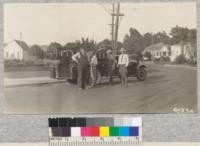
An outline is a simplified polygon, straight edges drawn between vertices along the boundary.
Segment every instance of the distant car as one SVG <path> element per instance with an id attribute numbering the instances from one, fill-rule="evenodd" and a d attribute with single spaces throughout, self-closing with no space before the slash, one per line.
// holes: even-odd
<path id="1" fill-rule="evenodd" d="M 146 79 L 147 75 L 146 66 L 139 63 L 140 62 L 135 60 L 137 60 L 137 55 L 133 54 L 134 55 L 129 55 L 129 58 L 130 62 L 127 69 L 128 71 L 128 77 L 135 77 L 139 80 L 137 81 L 144 81 Z M 106 53 L 98 53 L 97 56 L 98 60 L 97 71 L 97 77 L 96 82 L 97 84 L 101 82 L 101 78 L 103 77 L 107 77 L 109 76 L 108 71 L 107 62 L 107 58 Z M 68 81 L 73 83 L 77 83 L 77 75 L 78 77 L 77 68 L 77 64 L 73 61 L 71 61 L 70 70 L 70 77 L 69 75 Z M 119 69 L 116 64 L 114 71 L 113 72 L 113 77 L 119 77 L 120 79 L 119 70 Z M 88 76 L 88 82 L 90 82 L 90 76 Z M 118 61 L 118 56 L 116 56 L 116 60 Z"/>
<path id="2" fill-rule="evenodd" d="M 145 61 L 149 61 L 149 58 L 144 56 L 143 59 Z"/>

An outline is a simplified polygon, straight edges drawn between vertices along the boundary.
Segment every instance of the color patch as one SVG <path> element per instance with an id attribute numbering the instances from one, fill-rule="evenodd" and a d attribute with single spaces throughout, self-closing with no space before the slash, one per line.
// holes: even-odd
<path id="1" fill-rule="evenodd" d="M 124 126 L 123 123 L 123 119 L 121 118 L 115 118 L 114 121 L 114 126 Z"/>
<path id="2" fill-rule="evenodd" d="M 134 127 L 141 126 L 142 122 L 142 118 L 140 117 L 136 117 L 132 118 L 128 117 L 123 117 L 123 126 L 130 126 Z"/>
<path id="3" fill-rule="evenodd" d="M 108 137 L 109 135 L 109 127 L 100 127 L 100 136 L 103 137 Z"/>
<path id="4" fill-rule="evenodd" d="M 71 136 L 71 128 L 69 127 L 63 127 L 62 130 L 62 136 L 67 137 Z"/>
<path id="5" fill-rule="evenodd" d="M 58 123 L 59 127 L 69 127 L 70 126 L 71 118 L 58 118 Z"/>
<path id="6" fill-rule="evenodd" d="M 81 135 L 81 128 L 79 127 L 71 127 L 71 136 L 80 137 Z"/>
<path id="7" fill-rule="evenodd" d="M 139 136 L 139 127 L 130 127 L 130 128 L 129 132 L 130 136 Z"/>
<path id="8" fill-rule="evenodd" d="M 99 131 L 99 127 L 91 127 L 91 136 L 96 137 L 98 137 L 100 135 Z"/>
<path id="9" fill-rule="evenodd" d="M 87 118 L 86 121 L 86 127 L 97 126 L 96 123 L 96 118 Z"/>
<path id="10" fill-rule="evenodd" d="M 87 136 L 91 136 L 91 128 L 89 127 L 81 127 L 81 136 L 86 137 Z"/>
<path id="11" fill-rule="evenodd" d="M 109 130 L 110 134 L 109 132 L 110 136 L 119 136 L 119 127 L 110 127 Z"/>
<path id="12" fill-rule="evenodd" d="M 61 117 L 59 118 L 49 118 L 49 121 L 48 119 L 50 129 L 49 130 L 49 136 L 52 137 L 100 137 L 107 137 L 112 136 L 110 137 L 123 136 L 121 137 L 128 136 L 142 136 L 142 133 L 140 133 L 140 127 L 142 127 L 142 118 L 140 117 L 120 117 L 112 118 L 108 117 L 102 118 L 103 117 L 91 118 L 85 118 L 81 117 L 75 118 L 66 117 L 68 118 Z"/>
<path id="13" fill-rule="evenodd" d="M 76 120 L 76 126 L 81 127 L 86 127 L 86 118 L 75 118 Z"/>
<path id="14" fill-rule="evenodd" d="M 119 127 L 119 136 L 129 136 L 129 127 Z"/>
<path id="15" fill-rule="evenodd" d="M 52 127 L 52 136 L 57 137 L 58 137 L 62 136 L 62 128 L 60 127 Z"/>

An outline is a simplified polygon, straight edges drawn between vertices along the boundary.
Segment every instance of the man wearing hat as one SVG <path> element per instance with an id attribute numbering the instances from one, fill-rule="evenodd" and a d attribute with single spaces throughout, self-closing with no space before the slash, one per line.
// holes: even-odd
<path id="1" fill-rule="evenodd" d="M 109 81 L 112 86 L 113 83 L 113 71 L 115 68 L 116 60 L 114 55 L 113 55 L 111 50 L 110 49 L 106 51 L 107 57 L 107 64 L 109 79 Z"/>
<path id="2" fill-rule="evenodd" d="M 126 55 L 126 51 L 125 48 L 121 48 L 120 52 L 122 53 L 119 55 L 118 64 L 119 68 L 119 72 L 121 77 L 122 86 L 128 87 L 128 84 L 127 79 L 128 81 L 127 76 L 127 68 L 129 64 L 129 58 L 127 54 Z"/>

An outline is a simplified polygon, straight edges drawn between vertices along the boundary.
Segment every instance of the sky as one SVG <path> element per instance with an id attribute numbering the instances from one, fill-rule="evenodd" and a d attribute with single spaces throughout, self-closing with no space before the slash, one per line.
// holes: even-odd
<path id="1" fill-rule="evenodd" d="M 110 13 L 112 9 L 112 3 L 39 3 L 15 3 L 4 4 L 4 44 L 15 39 L 20 39 L 26 42 L 30 45 L 37 44 L 42 45 L 46 45 L 52 42 L 58 42 L 64 45 L 69 42 L 73 42 L 82 38 L 83 37 L 88 37 L 89 39 L 93 39 L 98 42 L 107 38 L 110 39 L 111 26 L 109 25 L 111 22 L 111 17 Z M 129 31 L 130 27 L 137 29 L 142 34 L 149 32 L 156 33 L 160 31 L 165 31 L 169 33 L 171 28 L 177 25 L 184 27 L 193 28 L 197 28 L 196 15 L 196 2 L 158 3 L 153 3 L 121 3 L 120 12 L 124 14 L 125 16 L 121 18 L 120 23 L 118 40 L 122 42 L 124 37 Z M 20 38 L 20 33 L 22 34 Z"/>

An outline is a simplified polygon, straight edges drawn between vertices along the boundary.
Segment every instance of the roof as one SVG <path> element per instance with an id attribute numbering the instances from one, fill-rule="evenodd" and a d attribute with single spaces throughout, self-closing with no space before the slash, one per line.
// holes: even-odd
<path id="1" fill-rule="evenodd" d="M 26 42 L 18 40 L 13 40 L 25 51 L 29 50 L 29 47 L 26 43 Z"/>
<path id="2" fill-rule="evenodd" d="M 46 52 L 48 48 L 48 45 L 42 45 L 41 48 L 44 52 Z"/>
<path id="3" fill-rule="evenodd" d="M 145 51 L 160 50 L 165 46 L 169 46 L 167 44 L 161 43 L 156 43 L 158 44 L 153 44 L 145 48 Z"/>

